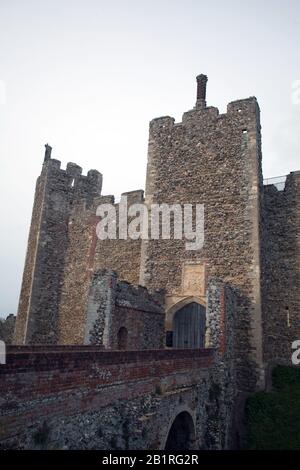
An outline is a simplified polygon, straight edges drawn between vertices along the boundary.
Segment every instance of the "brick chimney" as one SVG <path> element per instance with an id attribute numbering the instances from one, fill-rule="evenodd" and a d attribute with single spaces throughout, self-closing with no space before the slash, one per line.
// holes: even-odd
<path id="1" fill-rule="evenodd" d="M 197 99 L 195 108 L 202 109 L 206 107 L 206 87 L 207 81 L 208 79 L 206 75 L 201 74 L 196 77 L 197 83 Z"/>

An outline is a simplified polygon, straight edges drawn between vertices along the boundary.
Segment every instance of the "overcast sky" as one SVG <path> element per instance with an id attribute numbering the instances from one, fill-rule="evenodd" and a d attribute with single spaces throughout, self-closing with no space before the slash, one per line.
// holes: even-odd
<path id="1" fill-rule="evenodd" d="M 194 107 L 196 91 L 195 76 L 200 73 L 208 74 L 207 102 L 225 112 L 228 101 L 256 95 L 261 106 L 264 177 L 283 175 L 300 167 L 300 100 L 292 97 L 300 86 L 299 54 L 300 34 L 300 0 L 253 0 L 246 2 L 239 0 L 137 0 L 0 0 L 0 107 L 1 209 L 0 264 L 1 273 L 0 314 L 16 313 L 36 179 L 40 173 L 46 141 L 53 147 L 53 157 L 61 160 L 63 169 L 68 161 L 79 163 L 85 173 L 93 167 L 104 174 L 103 193 L 118 195 L 122 192 L 144 187 L 147 155 L 148 123 L 154 117 L 169 115 L 180 121 L 183 112 Z"/>

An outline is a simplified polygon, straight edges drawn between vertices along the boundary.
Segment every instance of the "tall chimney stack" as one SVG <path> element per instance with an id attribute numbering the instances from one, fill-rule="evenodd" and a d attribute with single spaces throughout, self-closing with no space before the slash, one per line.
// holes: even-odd
<path id="1" fill-rule="evenodd" d="M 206 107 L 206 87 L 207 81 L 208 79 L 206 75 L 201 74 L 196 77 L 197 83 L 197 95 L 196 108 L 198 108 L 202 109 Z"/>

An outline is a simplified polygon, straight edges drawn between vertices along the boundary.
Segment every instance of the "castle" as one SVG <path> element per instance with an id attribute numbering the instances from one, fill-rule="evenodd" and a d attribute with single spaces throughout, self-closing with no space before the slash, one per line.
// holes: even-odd
<path id="1" fill-rule="evenodd" d="M 120 209 L 113 196 L 101 194 L 102 174 L 92 169 L 83 177 L 81 167 L 71 162 L 63 171 L 59 161 L 51 157 L 51 148 L 47 144 L 42 171 L 37 182 L 14 340 L 8 356 L 14 364 L 27 362 L 26 371 L 39 381 L 39 360 L 45 360 L 45 372 L 60 370 L 63 363 L 77 392 L 79 385 L 72 374 L 73 367 L 88 368 L 97 383 L 108 389 L 98 399 L 91 384 L 88 392 L 107 413 L 103 417 L 107 431 L 115 421 L 122 430 L 110 441 L 92 429 L 94 448 L 105 448 L 228 448 L 234 445 L 232 436 L 239 413 L 237 404 L 251 391 L 265 388 L 270 367 L 278 362 L 290 364 L 292 342 L 300 337 L 300 251 L 299 247 L 300 171 L 290 173 L 279 185 L 262 183 L 260 110 L 255 96 L 229 103 L 225 114 L 206 104 L 207 77 L 200 74 L 197 78 L 197 97 L 195 107 L 183 114 L 182 122 L 176 123 L 172 117 L 166 116 L 150 121 L 146 189 L 124 193 L 129 204 L 204 204 L 204 245 L 198 250 L 186 250 L 184 239 L 140 239 L 122 238 L 98 240 L 96 230 L 98 222 L 97 207 L 101 204 L 114 204 L 117 214 Z M 114 381 L 113 403 L 118 404 L 131 397 L 133 382 L 137 390 L 132 397 L 140 414 L 133 418 L 126 404 L 123 413 L 109 401 L 108 383 L 115 377 L 117 363 L 119 368 L 118 384 Z M 34 447 L 28 436 L 13 441 L 14 433 L 3 436 L 4 445 Z M 167 422 L 163 438 L 154 429 L 159 417 Z M 50 428 L 37 413 L 33 420 L 40 432 L 46 426 L 51 436 Z M 66 447 L 91 448 L 89 443 L 75 444 L 76 438 Z M 176 433 L 176 421 L 179 415 L 181 428 L 187 431 L 183 442 L 183 433 Z M 80 418 L 75 399 L 70 421 Z M 51 435 L 53 446 L 68 439 Z M 134 422 L 140 433 L 138 437 L 127 428 Z M 42 355 L 52 351 L 55 366 Z M 85 406 L 81 414 L 92 413 L 92 407 Z M 133 363 L 140 377 L 131 376 Z M 97 362 L 92 367 L 84 353 Z M 52 394 L 58 385 L 54 382 L 48 392 Z M 171 393 L 180 400 L 175 407 Z M 101 367 L 105 369 L 104 376 L 98 374 Z M 180 412 L 173 413 L 180 401 Z M 149 429 L 156 439 L 149 440 Z"/>

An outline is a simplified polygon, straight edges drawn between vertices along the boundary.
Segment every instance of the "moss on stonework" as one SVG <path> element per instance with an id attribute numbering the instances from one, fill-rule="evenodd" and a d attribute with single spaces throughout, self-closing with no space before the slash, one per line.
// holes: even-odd
<path id="1" fill-rule="evenodd" d="M 247 446 L 251 449 L 274 449 L 300 450 L 300 369 L 286 366 L 277 366 L 272 372 L 273 391 L 268 393 L 264 392 L 259 392 L 252 395 L 248 398 L 246 406 L 247 432 Z"/>

